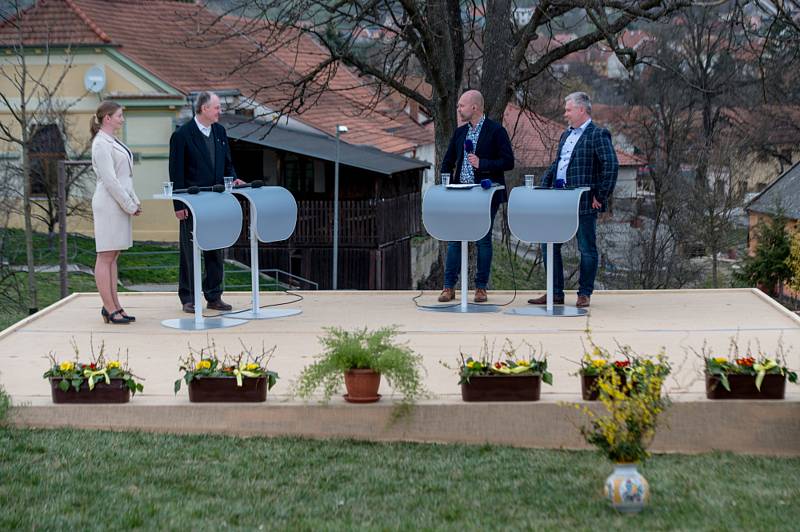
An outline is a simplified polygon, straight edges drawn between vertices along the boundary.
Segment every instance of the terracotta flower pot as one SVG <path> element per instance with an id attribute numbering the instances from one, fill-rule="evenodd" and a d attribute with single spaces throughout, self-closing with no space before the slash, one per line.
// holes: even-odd
<path id="1" fill-rule="evenodd" d="M 536 401 L 540 399 L 541 375 L 488 375 L 471 377 L 468 383 L 461 384 L 462 400 L 466 402 L 481 401 Z"/>
<path id="2" fill-rule="evenodd" d="M 84 380 L 78 392 L 71 387 L 66 392 L 60 389 L 59 385 L 63 378 L 50 378 L 52 399 L 54 403 L 63 404 L 81 404 L 128 403 L 130 400 L 130 390 L 123 379 L 111 379 L 109 385 L 104 382 L 96 383 L 92 391 L 89 390 L 88 381 Z"/>
<path id="3" fill-rule="evenodd" d="M 731 390 L 726 390 L 719 378 L 706 373 L 706 394 L 708 399 L 783 399 L 785 395 L 785 388 L 786 376 L 779 374 L 766 374 L 762 382 L 760 392 L 755 385 L 755 376 L 750 375 L 728 374 L 728 380 Z"/>
<path id="4" fill-rule="evenodd" d="M 343 398 L 348 402 L 355 403 L 366 403 L 377 402 L 381 397 L 378 393 L 380 382 L 380 374 L 370 369 L 351 369 L 345 372 L 345 384 L 347 391 Z"/>
<path id="5" fill-rule="evenodd" d="M 194 379 L 188 384 L 190 402 L 266 402 L 268 384 L 267 377 L 243 378 L 241 387 L 237 385 L 236 377 L 203 377 Z"/>

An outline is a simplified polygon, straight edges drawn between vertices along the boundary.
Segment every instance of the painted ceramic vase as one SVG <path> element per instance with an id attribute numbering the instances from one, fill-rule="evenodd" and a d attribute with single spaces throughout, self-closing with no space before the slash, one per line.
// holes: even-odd
<path id="1" fill-rule="evenodd" d="M 637 463 L 619 463 L 614 466 L 614 472 L 606 479 L 605 494 L 614 509 L 626 513 L 639 513 L 648 501 L 650 493 L 648 482 L 637 470 Z"/>

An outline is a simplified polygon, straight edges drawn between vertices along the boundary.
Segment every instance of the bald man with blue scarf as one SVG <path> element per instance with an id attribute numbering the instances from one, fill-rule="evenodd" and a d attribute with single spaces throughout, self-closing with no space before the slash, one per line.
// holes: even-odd
<path id="1" fill-rule="evenodd" d="M 464 93 L 459 100 L 457 111 L 459 119 L 464 124 L 454 132 L 440 168 L 440 173 L 450 173 L 455 183 L 478 183 L 487 178 L 496 184 L 505 186 L 504 172 L 514 169 L 514 155 L 509 137 L 504 126 L 484 116 L 484 102 L 482 94 L 474 89 Z M 491 221 L 489 230 L 485 236 L 476 242 L 477 252 L 477 270 L 475 280 L 475 302 L 480 303 L 488 301 L 487 288 L 491 269 L 492 251 L 492 231 L 493 221 L 500 204 L 507 201 L 505 190 L 494 193 L 491 208 Z M 455 286 L 459 276 L 461 263 L 461 242 L 448 242 L 444 279 L 444 287 L 438 299 L 439 303 L 455 300 Z"/>

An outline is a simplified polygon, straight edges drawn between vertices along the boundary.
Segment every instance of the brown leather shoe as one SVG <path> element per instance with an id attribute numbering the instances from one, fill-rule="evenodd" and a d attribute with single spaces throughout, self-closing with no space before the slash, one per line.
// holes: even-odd
<path id="1" fill-rule="evenodd" d="M 207 308 L 211 310 L 228 311 L 232 310 L 232 305 L 225 303 L 221 298 L 214 301 L 209 301 L 207 304 Z"/>
<path id="2" fill-rule="evenodd" d="M 474 301 L 476 303 L 483 303 L 487 301 L 488 297 L 486 289 L 482 288 L 476 288 L 475 292 Z"/>
<path id="3" fill-rule="evenodd" d="M 534 305 L 547 305 L 547 294 L 544 294 L 536 298 L 529 299 L 527 303 Z M 559 297 L 553 296 L 553 304 L 564 304 L 564 297 Z"/>
<path id="4" fill-rule="evenodd" d="M 444 288 L 438 298 L 438 302 L 447 302 L 451 301 L 455 299 L 455 290 L 452 288 Z"/>
<path id="5" fill-rule="evenodd" d="M 579 308 L 585 308 L 590 306 L 590 296 L 578 295 L 576 302 L 576 307 Z"/>
<path id="6" fill-rule="evenodd" d="M 182 306 L 182 310 L 187 313 L 193 314 L 195 311 L 195 307 L 194 303 L 190 302 L 188 303 L 184 303 Z"/>

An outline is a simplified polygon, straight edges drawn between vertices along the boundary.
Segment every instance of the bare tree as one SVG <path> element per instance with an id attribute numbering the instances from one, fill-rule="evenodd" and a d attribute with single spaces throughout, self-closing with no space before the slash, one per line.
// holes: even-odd
<path id="1" fill-rule="evenodd" d="M 755 2 L 739 0 L 746 35 L 756 60 L 754 64 L 758 69 L 760 81 L 759 91 L 753 99 L 760 103 L 758 111 L 742 118 L 742 127 L 750 133 L 750 142 L 764 161 L 775 161 L 778 165 L 778 173 L 782 173 L 796 162 L 796 147 L 800 142 L 800 70 L 796 67 L 800 57 L 800 0 L 759 0 Z M 748 20 L 744 13 L 756 15 Z"/>
<path id="2" fill-rule="evenodd" d="M 589 2 L 574 0 L 542 0 L 535 8 L 529 20 L 521 25 L 513 16 L 515 4 L 512 0 L 463 1 L 455 0 L 298 0 L 291 2 L 280 0 L 230 0 L 223 14 L 209 22 L 200 11 L 196 22 L 197 34 L 186 39 L 186 46 L 211 46 L 215 40 L 234 37 L 251 40 L 251 53 L 231 69 L 242 73 L 266 57 L 311 36 L 326 51 L 313 66 L 309 66 L 300 74 L 276 81 L 273 86 L 257 88 L 264 93 L 279 88 L 286 95 L 280 113 L 302 113 L 320 93 L 329 90 L 347 90 L 332 83 L 341 64 L 347 65 L 364 77 L 363 83 L 372 85 L 377 99 L 384 97 L 389 89 L 417 103 L 434 121 L 437 160 L 441 160 L 456 123 L 456 103 L 464 84 L 464 71 L 474 65 L 480 76 L 479 87 L 486 100 L 486 114 L 499 121 L 509 101 L 528 83 L 547 71 L 556 61 L 603 40 L 609 43 L 625 64 L 633 64 L 635 52 L 617 43 L 616 35 L 636 19 L 656 20 L 689 4 L 689 0 L 632 0 Z M 373 29 L 380 37 L 363 46 L 365 29 Z M 420 77 L 432 88 L 429 94 L 419 86 Z M 569 31 L 569 39 L 553 39 L 554 34 Z"/>
<path id="3" fill-rule="evenodd" d="M 643 52 L 641 60 L 648 66 L 629 86 L 632 101 L 639 106 L 625 125 L 628 135 L 634 138 L 649 162 L 646 187 L 651 194 L 650 222 L 636 238 L 642 245 L 632 257 L 642 275 L 637 284 L 655 287 L 690 279 L 696 269 L 688 266 L 687 257 L 699 252 L 711 256 L 711 278 L 713 286 L 719 286 L 718 254 L 732 246 L 733 211 L 741 206 L 753 147 L 749 136 L 739 126 L 738 116 L 750 114 L 759 82 L 755 61 L 742 18 L 731 2 L 721 7 L 692 7 L 677 15 L 668 24 L 649 27 L 655 38 Z"/>
<path id="4" fill-rule="evenodd" d="M 67 112 L 57 95 L 74 60 L 71 50 L 67 47 L 60 55 L 61 59 L 56 60 L 48 38 L 41 42 L 31 43 L 27 33 L 27 21 L 24 13 L 26 1 L 14 0 L 0 11 L 0 24 L 4 29 L 3 44 L 9 52 L 0 59 L 0 77 L 13 88 L 12 92 L 0 93 L 0 107 L 10 115 L 10 120 L 0 121 L 0 141 L 17 147 L 21 153 L 21 170 L 19 188 L 22 193 L 22 211 L 25 227 L 26 255 L 28 282 L 28 309 L 32 313 L 38 310 L 33 243 L 33 228 L 32 195 L 34 168 L 31 151 L 33 137 L 41 125 L 51 124 Z M 33 65 L 30 58 L 34 56 L 38 57 Z"/>
<path id="5" fill-rule="evenodd" d="M 720 8 L 701 6 L 690 8 L 677 16 L 677 29 L 671 28 L 668 46 L 674 50 L 668 54 L 656 54 L 654 64 L 670 73 L 674 79 L 672 85 L 683 85 L 698 119 L 690 135 L 691 145 L 684 163 L 689 165 L 686 202 L 688 215 L 686 234 L 691 240 L 702 244 L 712 263 L 712 286 L 719 287 L 718 254 L 730 246 L 732 239 L 732 211 L 742 205 L 746 184 L 748 158 L 752 150 L 745 136 L 737 129 L 735 117 L 751 108 L 759 80 L 756 69 L 747 68 L 755 63 L 744 22 L 733 1 Z"/>
<path id="6" fill-rule="evenodd" d="M 642 196 L 634 207 L 634 221 L 645 220 L 615 238 L 621 247 L 616 258 L 619 264 L 612 264 L 610 284 L 628 288 L 656 289 L 681 287 L 696 281 L 700 269 L 690 263 L 681 246 L 687 240 L 685 204 L 687 181 L 683 174 L 683 166 L 691 149 L 691 138 L 695 114 L 687 86 L 672 84 L 670 72 L 653 68 L 644 71 L 642 77 L 632 77 L 627 88 L 633 104 L 626 115 L 620 117 L 615 125 L 615 130 L 634 140 L 648 164 L 641 178 Z"/>

